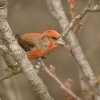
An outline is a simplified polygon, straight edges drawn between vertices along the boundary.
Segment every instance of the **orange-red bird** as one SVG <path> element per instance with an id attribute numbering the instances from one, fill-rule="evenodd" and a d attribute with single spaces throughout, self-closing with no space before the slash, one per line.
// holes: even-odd
<path id="1" fill-rule="evenodd" d="M 43 34 L 35 33 L 26 33 L 21 35 L 17 35 L 16 37 L 19 44 L 26 52 L 29 59 L 32 60 L 39 59 L 37 58 L 43 57 L 52 51 L 59 46 L 59 44 L 63 45 L 63 42 L 61 42 L 61 35 L 56 31 L 52 30 L 48 30 L 42 33 Z"/>

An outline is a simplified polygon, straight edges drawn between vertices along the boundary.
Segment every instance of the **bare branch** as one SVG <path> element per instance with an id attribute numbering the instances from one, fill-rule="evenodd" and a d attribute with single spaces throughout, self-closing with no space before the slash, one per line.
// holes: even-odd
<path id="1" fill-rule="evenodd" d="M 69 89 L 63 84 L 55 74 L 56 73 L 52 73 L 46 66 L 44 62 L 40 59 L 39 60 L 42 66 L 44 71 L 48 74 L 60 85 L 61 89 L 65 91 L 65 92 L 69 94 L 77 100 L 82 100 L 80 98 Z M 51 66 L 52 66 L 52 65 L 51 64 Z"/>
<path id="2" fill-rule="evenodd" d="M 96 94 L 93 93 L 90 87 L 86 82 L 85 78 L 82 71 L 81 70 L 79 66 L 78 68 L 79 78 L 80 84 L 84 98 L 86 100 L 94 100 L 94 96 L 95 97 L 94 95 Z"/>
<path id="3" fill-rule="evenodd" d="M 72 20 L 66 28 L 62 33 L 63 38 L 64 37 L 68 35 L 69 33 L 70 35 L 70 32 L 77 23 L 79 23 L 80 20 L 85 16 L 87 12 L 100 12 L 100 6 L 98 5 L 96 5 L 92 7 L 88 6 L 85 7 L 80 14 L 79 14 L 74 18 Z M 68 24 L 68 23 L 67 22 L 67 24 Z"/>
<path id="4" fill-rule="evenodd" d="M 2 0 L 2 1 L 2 3 L 1 0 L 0 0 L 0 6 L 1 6 L 0 9 L 0 32 L 3 37 L 3 38 L 7 44 L 8 49 L 11 53 L 11 54 L 15 59 L 18 64 L 22 70 L 22 72 L 26 74 L 28 80 L 31 86 L 32 91 L 36 94 L 37 98 L 41 99 L 42 100 L 53 100 L 53 99 L 49 94 L 46 87 L 43 82 L 38 76 L 29 60 L 28 61 L 26 53 L 23 50 L 19 45 L 17 42 L 17 41 L 12 33 L 12 32 L 7 21 L 6 22 L 7 10 L 6 3 L 3 4 L 3 1 L 6 1 L 4 0 Z"/>
<path id="5" fill-rule="evenodd" d="M 57 0 L 46 0 L 48 7 L 51 13 L 58 21 L 60 25 L 60 26 L 62 29 L 63 30 L 68 26 L 66 25 L 70 22 L 67 20 L 66 21 L 66 17 L 62 7 L 61 3 L 58 3 L 61 1 Z"/>
<path id="6" fill-rule="evenodd" d="M 77 15 L 69 24 L 69 22 L 65 15 L 65 12 L 64 12 L 62 7 L 61 0 L 46 0 L 48 5 L 50 6 L 48 6 L 50 10 L 50 11 L 54 17 L 56 17 L 57 20 L 60 24 L 62 31 L 63 29 L 62 36 L 66 36 L 66 40 L 67 40 L 70 46 L 75 59 L 81 68 L 84 74 L 88 81 L 88 82 L 94 91 L 95 91 L 96 83 L 96 78 L 86 58 L 82 51 L 77 39 L 76 38 L 72 30 L 71 30 L 74 26 L 77 23 L 84 17 L 87 12 L 98 12 L 100 11 L 100 7 L 97 5 L 89 8 L 88 6 L 85 7 L 81 13 L 82 14 Z M 55 16 L 54 14 L 55 11 Z"/>
<path id="7" fill-rule="evenodd" d="M 0 82 L 4 81 L 3 80 L 11 78 L 11 76 L 17 75 L 18 74 L 22 72 L 20 68 L 16 68 L 16 70 L 13 70 L 8 68 L 7 71 L 7 75 L 4 76 L 0 78 Z"/>
<path id="8" fill-rule="evenodd" d="M 91 5 L 93 0 L 89 0 L 88 5 L 89 7 Z"/>
<path id="9" fill-rule="evenodd" d="M 16 62 L 13 66 L 7 57 L 6 55 L 7 55 L 4 51 L 3 53 L 3 57 L 5 61 L 8 66 L 8 68 L 4 70 L 7 72 L 7 75 L 4 76 L 0 78 L 0 82 L 1 82 L 6 79 L 10 78 L 10 77 L 20 73 L 22 73 L 21 67 L 20 69 L 18 65 Z"/>

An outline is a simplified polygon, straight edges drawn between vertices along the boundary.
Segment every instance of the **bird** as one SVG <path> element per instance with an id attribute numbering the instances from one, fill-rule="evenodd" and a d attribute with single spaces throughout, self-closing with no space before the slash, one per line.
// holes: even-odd
<path id="1" fill-rule="evenodd" d="M 63 41 L 61 39 L 61 34 L 54 30 L 47 30 L 40 34 L 41 33 L 27 33 L 19 35 L 16 35 L 16 38 L 20 46 L 24 49 L 26 53 L 28 58 L 31 60 L 36 60 L 40 58 L 45 58 L 46 55 L 53 51 L 53 50 L 61 45 L 63 45 Z"/>

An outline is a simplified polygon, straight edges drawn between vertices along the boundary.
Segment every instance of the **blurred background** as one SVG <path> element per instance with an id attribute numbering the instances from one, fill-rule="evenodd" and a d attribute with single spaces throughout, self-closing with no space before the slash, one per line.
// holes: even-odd
<path id="1" fill-rule="evenodd" d="M 62 32 L 58 22 L 57 21 L 50 13 L 46 4 L 45 0 L 8 0 L 8 21 L 11 28 L 14 34 L 23 34 L 29 32 L 34 32 L 41 33 L 46 30 L 52 29 L 57 31 L 61 33 Z M 100 13 L 89 13 L 82 19 L 83 25 L 81 29 L 78 34 L 78 39 L 83 51 L 93 70 L 97 77 L 100 73 Z M 64 82 L 69 78 L 71 78 L 74 82 L 73 91 L 79 96 L 83 95 L 82 94 L 79 82 L 78 70 L 77 69 L 77 64 L 74 59 L 74 58 L 70 56 L 67 50 L 62 47 L 60 47 L 47 56 L 48 57 L 44 60 L 47 66 L 51 64 L 55 66 L 57 75 L 60 79 L 63 83 Z M 35 96 L 31 92 L 30 87 L 27 80 L 25 75 L 23 74 L 19 74 L 17 75 L 12 77 L 0 83 L 0 96 L 1 100 L 37 100 Z M 65 100 L 66 96 L 63 90 L 61 90 L 59 85 L 48 75 L 43 71 L 41 70 L 39 73 L 39 75 L 43 80 L 45 84 L 46 84 L 51 95 L 56 100 Z M 75 6 L 77 14 L 85 7 L 88 1 L 89 0 L 76 0 L 76 4 Z M 5 75 L 4 68 L 8 67 L 7 66 L 4 61 L 2 55 L 0 57 L 0 77 L 4 75 Z M 67 0 L 61 0 L 65 11 L 67 16 L 70 22 L 69 6 Z M 30 61 L 33 63 L 34 65 L 34 61 Z M 99 2 L 94 2 L 95 4 Z"/>

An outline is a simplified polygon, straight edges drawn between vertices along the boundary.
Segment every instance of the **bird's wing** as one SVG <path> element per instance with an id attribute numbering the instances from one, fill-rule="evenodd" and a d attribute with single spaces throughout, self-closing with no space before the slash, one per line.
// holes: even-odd
<path id="1" fill-rule="evenodd" d="M 28 34 L 21 35 L 21 39 L 25 41 L 27 43 L 31 45 L 34 45 L 42 51 L 43 51 L 48 48 L 49 44 L 50 45 L 48 37 L 44 37 L 44 35 L 37 33 L 32 33 L 34 34 L 30 33 L 26 33 Z"/>
<path id="2" fill-rule="evenodd" d="M 25 40 L 26 41 L 32 38 L 36 38 L 36 39 L 40 40 L 42 36 L 42 34 L 36 33 L 26 33 L 20 36 L 23 40 Z"/>
<path id="3" fill-rule="evenodd" d="M 15 36 L 20 46 L 26 51 L 30 51 L 32 47 L 33 48 L 36 46 L 32 43 L 33 44 L 30 44 L 25 40 L 20 37 L 20 35 L 17 35 Z"/>
<path id="4" fill-rule="evenodd" d="M 34 45 L 35 47 L 35 45 L 34 41 L 39 40 L 41 40 L 42 35 L 38 33 L 28 33 L 24 34 L 20 36 L 22 40 L 23 40 L 30 45 Z"/>

